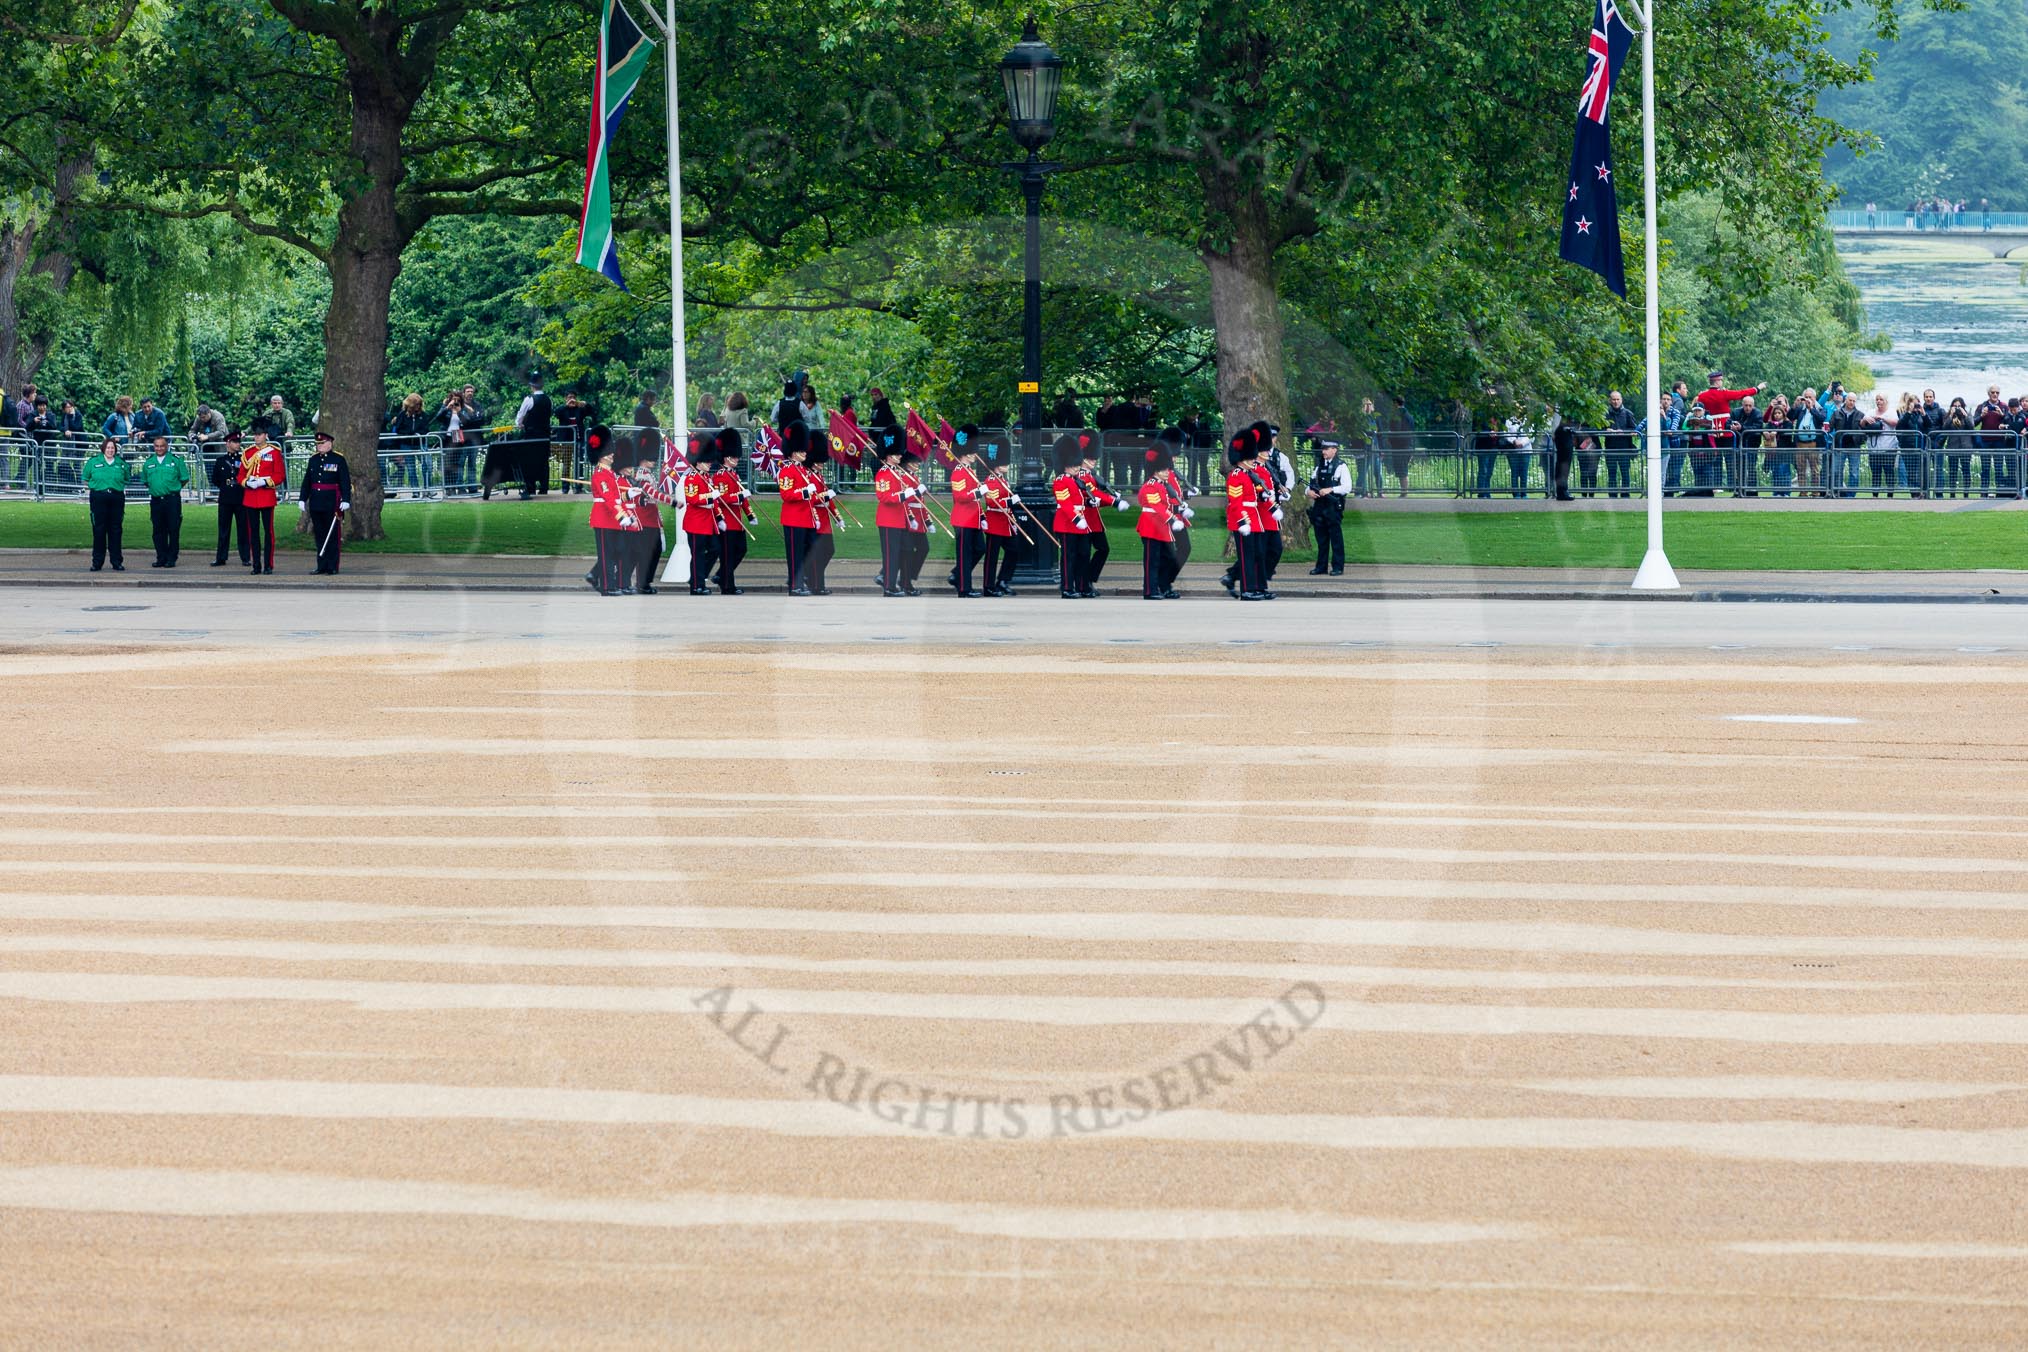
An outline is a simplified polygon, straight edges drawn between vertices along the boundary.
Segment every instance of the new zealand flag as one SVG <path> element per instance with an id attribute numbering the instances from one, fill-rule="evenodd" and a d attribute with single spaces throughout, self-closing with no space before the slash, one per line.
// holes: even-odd
<path id="1" fill-rule="evenodd" d="M 1610 96 L 1635 35 L 1621 18 L 1615 0 L 1595 0 L 1596 12 L 1588 49 L 1586 75 L 1579 101 L 1574 147 L 1563 213 L 1560 257 L 1599 274 L 1617 295 L 1626 296 L 1608 118 Z"/>

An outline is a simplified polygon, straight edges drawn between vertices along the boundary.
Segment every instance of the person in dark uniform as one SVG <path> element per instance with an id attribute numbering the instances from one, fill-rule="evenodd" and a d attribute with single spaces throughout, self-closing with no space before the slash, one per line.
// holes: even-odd
<path id="1" fill-rule="evenodd" d="M 522 483 L 521 497 L 525 501 L 538 491 L 546 495 L 549 490 L 550 448 L 554 411 L 550 398 L 544 390 L 542 377 L 537 372 L 530 375 L 531 393 L 524 398 L 515 420 L 516 436 L 519 442 L 520 476 Z"/>
<path id="2" fill-rule="evenodd" d="M 82 485 L 87 491 L 92 534 L 92 571 L 101 571 L 109 557 L 114 572 L 124 571 L 122 540 L 126 490 L 130 477 L 129 463 L 119 455 L 119 443 L 113 437 L 104 437 L 99 452 L 84 463 L 81 472 Z"/>
<path id="3" fill-rule="evenodd" d="M 228 562 L 232 542 L 236 530 L 240 565 L 250 566 L 251 556 L 246 524 L 242 518 L 243 494 L 237 478 L 242 449 L 240 433 L 234 431 L 226 433 L 221 449 L 211 462 L 208 478 L 216 494 L 217 508 L 217 548 L 212 567 L 225 566 Z"/>
<path id="4" fill-rule="evenodd" d="M 1352 484 L 1350 472 L 1338 454 L 1337 443 L 1326 440 L 1319 443 L 1317 464 L 1305 491 L 1308 502 L 1307 514 L 1312 524 L 1318 554 L 1311 575 L 1341 575 L 1344 570 L 1344 549 L 1342 523 Z"/>
<path id="5" fill-rule="evenodd" d="M 316 555 L 315 575 L 335 575 L 339 572 L 342 537 L 341 514 L 350 508 L 350 472 L 346 460 L 334 451 L 331 433 L 320 431 L 315 434 L 315 451 L 305 468 L 299 490 L 299 505 L 308 512 Z"/>

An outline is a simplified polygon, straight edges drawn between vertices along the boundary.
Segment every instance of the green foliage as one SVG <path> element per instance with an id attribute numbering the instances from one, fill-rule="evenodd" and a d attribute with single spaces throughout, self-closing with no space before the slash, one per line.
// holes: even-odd
<path id="1" fill-rule="evenodd" d="M 1827 174 L 1850 206 L 1874 200 L 1885 212 L 1898 213 L 1919 197 L 1947 194 L 1975 206 L 1984 197 L 2000 210 L 2028 210 L 2028 96 L 2024 96 L 2024 72 L 2028 72 L 2028 11 L 2013 0 L 1969 0 L 1964 14 L 1912 11 L 1894 42 L 1869 42 L 1862 31 L 1842 31 L 1831 49 L 1854 60 L 1876 51 L 1873 82 L 1826 95 L 1826 111 L 1870 135 L 1871 140 L 1856 157 L 1850 148 L 1836 150 L 1827 158 Z"/>
<path id="2" fill-rule="evenodd" d="M 1696 194 L 1672 203 L 1664 224 L 1673 262 L 1663 275 L 1663 305 L 1673 321 L 1666 329 L 1663 356 L 1665 380 L 1686 379 L 1697 390 L 1709 368 L 1724 369 L 1740 383 L 1766 383 L 1775 390 L 1793 394 L 1808 386 L 1822 391 L 1834 378 L 1855 389 L 1867 389 L 1872 379 L 1854 352 L 1865 341 L 1853 322 L 1858 318 L 1856 291 L 1844 277 L 1822 229 L 1807 249 L 1794 249 L 1774 267 L 1776 282 L 1751 292 L 1730 285 L 1725 272 L 1729 242 L 1736 233 L 1715 197 Z"/>

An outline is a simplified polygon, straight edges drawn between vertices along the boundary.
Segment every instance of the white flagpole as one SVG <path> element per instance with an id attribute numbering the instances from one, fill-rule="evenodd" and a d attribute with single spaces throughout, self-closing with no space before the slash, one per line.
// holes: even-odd
<path id="1" fill-rule="evenodd" d="M 684 317 L 677 49 L 674 0 L 665 0 L 664 16 L 657 22 L 664 32 L 671 265 L 670 270 L 672 336 L 672 393 L 673 405 L 668 432 L 680 448 L 687 444 L 688 422 L 685 321 Z M 690 553 L 686 536 L 681 527 L 681 496 L 671 505 L 672 539 L 661 580 L 666 584 L 679 581 L 689 584 Z"/>
<path id="2" fill-rule="evenodd" d="M 1665 553 L 1663 542 L 1662 495 L 1663 455 L 1659 304 L 1654 57 L 1655 10 L 1659 0 L 1626 0 L 1642 23 L 1643 154 L 1644 158 L 1646 406 L 1646 478 L 1648 537 L 1647 551 L 1631 585 L 1634 590 L 1663 591 L 1679 589 L 1679 583 Z"/>

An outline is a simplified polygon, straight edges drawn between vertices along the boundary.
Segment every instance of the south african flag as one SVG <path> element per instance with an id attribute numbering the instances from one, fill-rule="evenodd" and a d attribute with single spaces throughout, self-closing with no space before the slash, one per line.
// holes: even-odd
<path id="1" fill-rule="evenodd" d="M 626 105 L 646 66 L 654 46 L 616 0 L 605 0 L 602 11 L 591 113 L 585 190 L 576 263 L 601 273 L 625 289 L 619 266 L 610 195 L 610 147 Z"/>

